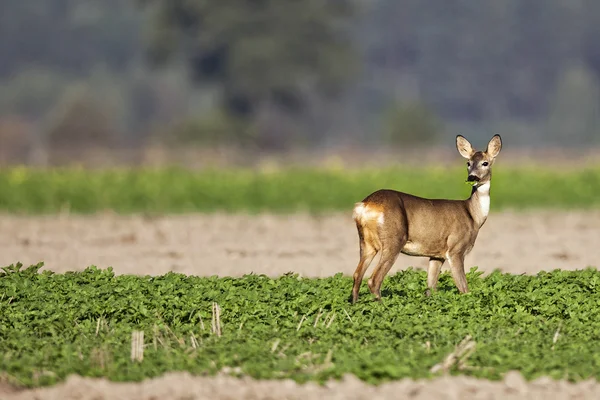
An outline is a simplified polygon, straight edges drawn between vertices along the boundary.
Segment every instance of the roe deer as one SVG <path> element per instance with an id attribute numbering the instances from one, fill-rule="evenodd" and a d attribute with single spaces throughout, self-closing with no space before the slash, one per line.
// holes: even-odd
<path id="1" fill-rule="evenodd" d="M 492 173 L 492 166 L 502 147 L 501 135 L 494 135 L 489 142 L 485 151 L 475 151 L 469 141 L 461 135 L 457 135 L 456 140 L 457 151 L 467 160 L 468 182 L 473 185 L 471 196 L 467 200 L 428 199 L 389 189 L 381 189 L 369 195 L 361 202 L 355 204 L 353 216 L 358 232 L 360 247 L 360 260 L 353 276 L 352 305 L 358 300 L 360 286 L 365 273 L 376 254 L 381 252 L 381 258 L 371 277 L 368 281 L 368 286 L 376 301 L 381 299 L 380 289 L 383 279 L 395 262 L 400 252 L 407 255 L 429 258 L 426 296 L 435 290 L 442 265 L 448 260 L 454 282 L 461 293 L 467 293 L 468 289 L 464 268 L 464 259 L 473 247 L 480 229 L 487 219 L 490 206 L 490 185 Z"/>

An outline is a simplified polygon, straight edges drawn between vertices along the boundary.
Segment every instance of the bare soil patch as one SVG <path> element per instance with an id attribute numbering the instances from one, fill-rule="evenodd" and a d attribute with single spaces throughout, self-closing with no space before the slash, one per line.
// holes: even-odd
<path id="1" fill-rule="evenodd" d="M 172 271 L 195 275 L 239 276 L 251 272 L 275 276 L 292 271 L 305 276 L 323 277 L 337 273 L 352 274 L 358 260 L 358 237 L 351 217 L 349 213 L 323 217 L 305 215 L 285 216 L 263 215 L 189 215 L 154 217 L 113 215 L 21 217 L 10 215 L 0 216 L 0 264 L 6 265 L 20 261 L 27 265 L 44 260 L 45 268 L 58 272 L 81 270 L 92 264 L 102 268 L 112 266 L 117 274 L 159 275 Z M 119 383 L 74 377 L 54 387 L 23 391 L 16 391 L 0 382 L 0 399 L 181 399 L 303 399 L 307 398 L 358 399 L 400 398 L 419 399 L 443 398 L 504 399 L 600 399 L 600 385 L 595 380 L 572 384 L 544 379 L 527 383 L 516 373 L 508 374 L 502 382 L 491 382 L 464 377 L 444 377 L 429 381 L 404 380 L 375 387 L 351 378 L 319 388 L 316 384 L 298 385 L 290 381 L 258 381 L 225 377 L 192 377 L 188 374 L 178 373 L 139 383 Z M 466 269 L 476 265 L 486 273 L 496 269 L 508 272 L 532 274 L 557 268 L 574 270 L 597 265 L 600 258 L 600 212 L 507 212 L 492 214 L 480 232 L 475 248 L 466 260 Z M 410 266 L 425 268 L 428 260 L 401 255 L 389 274 Z"/>
<path id="2" fill-rule="evenodd" d="M 317 277 L 329 276 L 340 272 L 351 276 L 358 261 L 358 236 L 350 213 L 323 217 L 304 215 L 285 216 L 265 215 L 185 215 L 158 217 L 102 215 L 21 217 L 9 215 L 0 216 L 0 264 L 6 265 L 19 261 L 27 264 L 45 261 L 45 268 L 58 272 L 83 269 L 91 264 L 103 268 L 112 266 L 117 274 L 159 275 L 172 271 L 195 275 L 239 276 L 251 272 L 276 276 L 292 271 L 304 276 Z M 597 265 L 600 255 L 598 236 L 600 229 L 600 212 L 545 212 L 493 213 L 481 230 L 473 251 L 466 258 L 466 269 L 476 266 L 483 271 L 498 269 L 508 272 L 533 274 L 542 270 L 563 269 L 578 269 Z M 426 268 L 427 259 L 400 255 L 390 274 L 409 267 Z"/>
<path id="3" fill-rule="evenodd" d="M 110 399 L 161 400 L 234 400 L 283 399 L 294 400 L 317 399 L 369 400 L 382 399 L 408 399 L 415 400 L 438 399 L 483 399 L 490 400 L 543 399 L 547 400 L 586 399 L 600 399 L 600 384 L 594 381 L 587 381 L 576 384 L 543 378 L 527 383 L 518 372 L 509 372 L 502 381 L 494 382 L 461 376 L 453 377 L 442 377 L 429 381 L 414 381 L 406 379 L 377 386 L 368 385 L 352 376 L 345 376 L 342 381 L 331 381 L 325 387 L 312 383 L 299 385 L 290 380 L 274 381 L 258 381 L 246 378 L 240 379 L 225 376 L 209 377 L 194 377 L 186 373 L 171 373 L 159 378 L 138 383 L 115 383 L 100 379 L 85 379 L 75 376 L 54 387 L 26 391 L 3 396 L 0 386 L 0 398 L 14 400 L 106 400 Z"/>

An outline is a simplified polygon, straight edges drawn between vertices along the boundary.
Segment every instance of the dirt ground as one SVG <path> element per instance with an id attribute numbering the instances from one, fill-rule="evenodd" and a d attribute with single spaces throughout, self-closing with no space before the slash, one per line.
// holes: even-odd
<path id="1" fill-rule="evenodd" d="M 351 275 L 358 261 L 358 238 L 350 213 L 325 217 L 309 216 L 184 215 L 163 217 L 121 216 L 117 215 L 24 217 L 0 215 L 0 266 L 22 261 L 26 265 L 44 260 L 46 269 L 60 272 L 82 269 L 92 264 L 102 268 L 110 266 L 119 274 L 142 274 L 157 275 L 172 271 L 193 275 L 237 276 L 252 272 L 276 276 L 291 271 L 307 276 L 324 277 L 340 272 Z M 508 375 L 503 382 L 494 383 L 465 378 L 441 378 L 427 383 L 405 380 L 375 388 L 353 379 L 319 388 L 313 385 L 299 386 L 287 381 L 259 382 L 229 378 L 195 378 L 185 374 L 172 374 L 140 384 L 119 384 L 73 377 L 57 387 L 13 393 L 0 383 L 0 399 L 206 399 L 295 399 L 316 397 L 354 399 L 404 398 L 419 399 L 439 398 L 508 399 L 593 399 L 600 398 L 600 384 L 593 382 L 570 384 L 545 380 L 526 384 L 517 373 Z M 475 265 L 487 272 L 497 268 L 507 272 L 532 274 L 542 270 L 582 268 L 599 265 L 600 255 L 598 236 L 600 229 L 600 212 L 506 212 L 492 214 L 480 232 L 476 245 L 466 260 L 466 270 Z M 390 273 L 412 266 L 423 269 L 428 260 L 401 255 Z"/>

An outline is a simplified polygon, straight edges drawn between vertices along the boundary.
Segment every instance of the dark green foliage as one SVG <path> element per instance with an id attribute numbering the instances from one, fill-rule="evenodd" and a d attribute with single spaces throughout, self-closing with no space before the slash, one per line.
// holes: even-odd
<path id="1" fill-rule="evenodd" d="M 186 370 L 196 374 L 211 374 L 225 367 L 239 368 L 240 372 L 258 378 L 292 378 L 298 381 L 338 378 L 347 372 L 371 383 L 406 377 L 430 377 L 429 369 L 445 358 L 466 335 L 471 335 L 476 344 L 476 350 L 467 360 L 468 369 L 450 371 L 495 379 L 508 370 L 520 370 L 528 380 L 542 375 L 573 380 L 599 378 L 600 300 L 600 273 L 594 269 L 542 272 L 535 276 L 513 275 L 494 272 L 484 278 L 475 268 L 467 274 L 471 293 L 459 295 L 448 273 L 441 274 L 439 291 L 429 298 L 423 295 L 426 284 L 426 272 L 408 269 L 384 280 L 382 303 L 372 302 L 366 286 L 362 288 L 359 303 L 349 306 L 351 279 L 340 274 L 324 279 L 309 279 L 290 274 L 276 278 L 251 274 L 240 278 L 195 277 L 172 273 L 161 276 L 115 276 L 111 269 L 101 270 L 94 267 L 75 273 L 56 274 L 46 271 L 38 273 L 41 264 L 23 270 L 20 265 L 5 267 L 0 280 L 0 368 L 12 382 L 27 386 L 50 384 L 74 373 L 90 376 L 106 376 L 116 381 L 139 380 L 169 371 Z M 130 361 L 131 332 L 143 329 L 145 336 L 144 360 L 140 363 Z M 213 301 L 220 307 L 221 337 L 211 332 Z"/>
<path id="2" fill-rule="evenodd" d="M 403 147 L 419 145 L 428 145 L 435 141 L 442 131 L 443 126 L 435 114 L 426 105 L 413 102 L 405 104 L 401 103 L 392 105 L 385 116 L 385 139 L 388 144 L 402 148 Z"/>
<path id="3" fill-rule="evenodd" d="M 453 130 L 465 127 L 487 137 L 490 129 L 511 135 L 522 143 L 539 146 L 541 136 L 548 145 L 583 145 L 598 142 L 598 121 L 594 111 L 600 107 L 596 93 L 600 75 L 600 50 L 596 43 L 600 33 L 600 3 L 596 0 L 567 1 L 563 0 L 489 2 L 433 0 L 381 0 L 357 3 L 347 0 L 238 0 L 225 2 L 201 0 L 40 0 L 16 1 L 0 1 L 0 15 L 5 16 L 0 23 L 0 37 L 14 39 L 0 42 L 0 114 L 11 113 L 26 114 L 32 121 L 44 121 L 63 89 L 102 70 L 121 88 L 119 112 L 127 117 L 127 134 L 148 138 L 150 125 L 203 116 L 215 103 L 241 116 L 262 116 L 243 120 L 248 129 L 238 128 L 234 139 L 195 130 L 200 140 L 219 138 L 222 144 L 242 138 L 261 148 L 305 143 L 316 145 L 344 139 L 373 141 L 382 137 L 381 112 L 397 101 L 423 101 Z M 200 85 L 165 86 L 164 75 L 146 70 L 154 62 L 171 61 L 173 72 L 183 81 L 182 67 L 189 66 Z M 335 102 L 324 102 L 321 95 L 340 94 Z M 572 79 L 573 71 L 586 77 L 582 84 Z M 144 77 L 139 86 L 131 83 Z"/>
<path id="4" fill-rule="evenodd" d="M 185 61 L 195 82 L 203 84 L 208 83 L 217 89 L 223 110 L 233 118 L 257 125 L 260 133 L 268 136 L 271 129 L 281 130 L 281 124 L 270 120 L 277 113 L 297 115 L 303 111 L 311 97 L 338 94 L 354 73 L 351 64 L 357 60 L 349 33 L 353 14 L 353 2 L 346 0 L 307 0 L 300 2 L 293 0 L 235 1 L 231 2 L 167 0 L 141 1 L 152 11 L 148 56 L 156 64 Z M 256 144 L 267 147 L 275 144 L 266 143 L 267 138 L 258 138 Z"/>
<path id="5" fill-rule="evenodd" d="M 3 41 L 0 45 L 0 55 L 4 61 L 0 65 L 0 78 L 16 74 L 19 70 L 36 64 L 44 69 L 59 71 L 65 74 L 86 75 L 90 70 L 102 65 L 117 70 L 126 69 L 136 55 L 135 47 L 140 45 L 140 15 L 133 2 L 117 0 L 107 0 L 100 3 L 87 0 L 29 0 L 28 2 L 14 1 L 0 1 L 0 15 L 5 16 L 0 25 L 0 37 L 12 37 L 15 40 Z"/>
<path id="6" fill-rule="evenodd" d="M 68 207 L 72 212 L 92 212 L 110 209 L 120 213 L 147 212 L 165 213 L 170 212 L 287 212 L 306 211 L 315 212 L 340 211 L 351 212 L 353 204 L 379 188 L 392 188 L 425 197 L 459 199 L 468 197 L 470 188 L 463 184 L 467 174 L 462 166 L 450 169 L 409 167 L 392 167 L 379 169 L 348 170 L 302 169 L 292 168 L 269 172 L 236 169 L 194 171 L 182 169 L 154 169 L 142 170 L 128 169 L 100 170 L 66 169 L 42 170 L 19 168 L 0 171 L 0 210 L 13 212 L 52 213 Z M 600 206 L 600 168 L 556 171 L 525 167 L 517 168 L 498 166 L 494 172 L 492 187 L 492 212 L 504 209 L 571 208 L 591 208 Z"/>

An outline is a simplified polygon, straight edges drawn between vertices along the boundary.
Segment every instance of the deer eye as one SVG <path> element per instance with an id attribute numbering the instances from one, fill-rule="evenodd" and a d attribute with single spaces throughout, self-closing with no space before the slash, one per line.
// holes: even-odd
<path id="1" fill-rule="evenodd" d="M 468 162 L 465 164 L 469 167 L 472 165 L 470 164 L 472 163 Z"/>
<path id="2" fill-rule="evenodd" d="M 483 166 L 487 166 L 490 164 L 487 162 L 483 162 L 482 164 Z"/>

